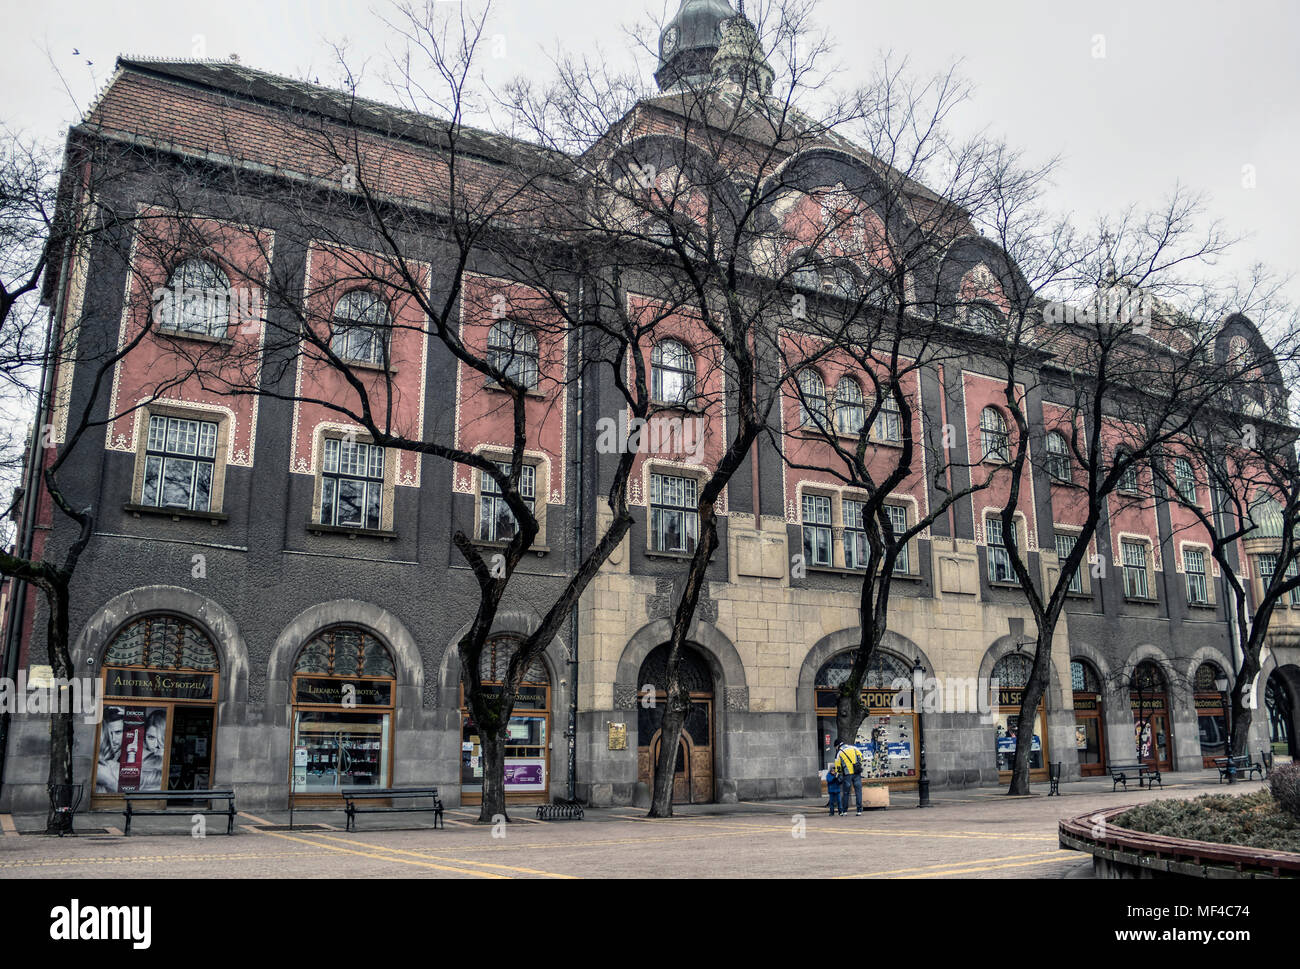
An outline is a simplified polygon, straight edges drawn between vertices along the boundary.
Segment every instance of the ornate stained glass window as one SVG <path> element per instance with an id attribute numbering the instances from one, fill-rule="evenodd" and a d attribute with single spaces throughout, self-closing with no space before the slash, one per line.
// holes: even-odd
<path id="1" fill-rule="evenodd" d="M 893 689 L 897 680 L 904 680 L 910 685 L 912 681 L 912 669 L 909 663 L 892 653 L 877 648 L 872 656 L 863 685 L 867 689 Z M 858 651 L 852 650 L 835 655 L 820 668 L 815 680 L 815 687 L 827 689 L 838 688 L 847 680 Z"/>
<path id="2" fill-rule="evenodd" d="M 318 674 L 351 677 L 395 677 L 393 660 L 387 649 L 376 637 L 359 628 L 342 626 L 328 629 L 320 633 L 306 644 L 299 654 L 294 671 L 300 674 Z"/>
<path id="3" fill-rule="evenodd" d="M 1027 685 L 1032 669 L 1032 657 L 1018 652 L 1008 654 L 997 661 L 994 666 L 992 676 L 998 680 L 999 688 L 1023 688 Z"/>
<path id="4" fill-rule="evenodd" d="M 195 626 L 174 616 L 156 615 L 134 620 L 117 633 L 105 652 L 104 665 L 145 667 L 153 669 L 186 669 L 216 672 L 220 667 L 215 649 L 205 634 Z"/>

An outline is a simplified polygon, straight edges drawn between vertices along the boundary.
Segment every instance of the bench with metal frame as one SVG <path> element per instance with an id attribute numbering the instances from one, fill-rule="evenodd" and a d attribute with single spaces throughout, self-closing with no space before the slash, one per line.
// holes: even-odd
<path id="1" fill-rule="evenodd" d="M 1230 758 L 1226 757 L 1214 759 L 1214 764 L 1219 772 L 1219 779 L 1221 783 L 1228 778 L 1230 773 L 1240 776 L 1244 773 L 1248 780 L 1253 773 L 1258 772 L 1262 781 L 1264 773 L 1263 764 L 1251 762 L 1249 754 Z"/>
<path id="2" fill-rule="evenodd" d="M 123 794 L 125 802 L 124 815 L 125 819 L 124 836 L 130 836 L 132 818 L 144 815 L 158 816 L 223 815 L 228 817 L 227 835 L 233 835 L 233 824 L 236 813 L 234 789 L 213 789 L 208 790 L 179 790 L 131 792 Z M 210 807 L 206 810 L 198 810 L 193 807 L 170 810 L 142 810 L 134 806 L 135 802 L 162 801 L 169 803 L 176 801 L 206 801 Z M 212 801 L 226 800 L 227 806 L 223 809 L 212 809 Z"/>
<path id="3" fill-rule="evenodd" d="M 1140 789 L 1144 787 L 1151 789 L 1152 785 L 1158 783 L 1163 790 L 1163 784 L 1160 771 L 1158 766 L 1137 762 L 1113 763 L 1108 765 L 1108 770 L 1112 780 L 1112 793 L 1116 790 L 1118 785 L 1122 784 L 1127 792 L 1127 780 L 1131 777 L 1136 775 Z"/>
<path id="4" fill-rule="evenodd" d="M 342 792 L 347 817 L 346 831 L 355 831 L 355 815 L 362 813 L 394 813 L 431 812 L 435 813 L 434 828 L 446 827 L 443 819 L 444 807 L 436 786 L 425 788 L 399 788 L 352 790 Z M 432 798 L 432 806 L 413 806 L 399 807 L 395 806 L 357 807 L 355 801 L 402 799 L 417 799 L 420 798 Z"/>

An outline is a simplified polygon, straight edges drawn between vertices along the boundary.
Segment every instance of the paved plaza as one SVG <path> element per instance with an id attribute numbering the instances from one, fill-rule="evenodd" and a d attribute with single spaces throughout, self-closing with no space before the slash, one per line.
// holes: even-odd
<path id="1" fill-rule="evenodd" d="M 297 812 L 294 830 L 268 830 L 288 823 L 287 812 L 241 812 L 235 837 L 226 837 L 224 818 L 209 818 L 209 837 L 191 838 L 187 818 L 140 818 L 130 838 L 120 835 L 121 815 L 102 812 L 78 816 L 79 837 L 59 839 L 36 834 L 45 821 L 41 816 L 0 817 L 0 878 L 223 878 L 227 877 L 360 878 L 425 877 L 476 878 L 772 877 L 845 878 L 1090 878 L 1091 857 L 1057 846 L 1058 819 L 1161 797 L 1182 798 L 1229 790 L 1211 771 L 1167 775 L 1165 790 L 1112 792 L 1108 777 L 1062 785 L 1061 797 L 1046 797 L 1046 784 L 1026 798 L 1007 798 L 1000 787 L 934 793 L 931 810 L 918 810 L 916 793 L 894 794 L 890 809 L 830 818 L 822 802 L 806 800 L 681 807 L 674 819 L 646 820 L 642 808 L 591 809 L 583 821 L 537 822 L 533 806 L 513 810 L 514 823 L 492 827 L 475 824 L 476 811 L 449 809 L 446 830 L 432 830 L 432 815 L 361 816 L 357 832 L 345 832 L 342 810 Z M 1236 784 L 1237 794 L 1258 790 L 1259 781 Z"/>

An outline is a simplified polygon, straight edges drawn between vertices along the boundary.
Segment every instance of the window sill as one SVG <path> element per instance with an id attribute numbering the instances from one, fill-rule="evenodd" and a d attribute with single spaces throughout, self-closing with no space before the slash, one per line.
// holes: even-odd
<path id="1" fill-rule="evenodd" d="M 1211 611 L 1217 611 L 1217 603 L 1213 602 L 1195 602 L 1189 601 L 1188 604 L 1189 608 Z"/>
<path id="2" fill-rule="evenodd" d="M 645 555 L 649 558 L 658 558 L 678 560 L 688 560 L 694 558 L 694 552 L 686 552 L 662 551 L 650 549 L 645 549 Z"/>
<path id="3" fill-rule="evenodd" d="M 861 577 L 866 575 L 866 569 L 860 569 L 834 566 L 806 565 L 808 572 L 813 572 L 829 574 L 837 574 L 845 578 L 856 576 Z M 891 576 L 893 580 L 918 581 L 922 578 L 919 574 L 910 572 L 903 573 L 893 572 Z"/>
<path id="4" fill-rule="evenodd" d="M 988 587 L 996 589 L 1010 589 L 1021 590 L 1021 584 L 1016 581 L 993 581 L 989 580 Z"/>
<path id="5" fill-rule="evenodd" d="M 359 537 L 379 539 L 386 542 L 398 539 L 398 534 L 394 531 L 346 526 L 340 526 L 308 521 L 305 526 L 307 531 L 317 535 L 324 534 L 332 534 L 343 535 L 350 539 L 354 539 Z"/>
<path id="6" fill-rule="evenodd" d="M 510 543 L 505 541 L 497 541 L 478 539 L 472 539 L 471 544 L 476 547 L 494 549 L 505 549 L 509 547 Z M 535 554 L 539 557 L 544 557 L 551 552 L 551 548 L 547 545 L 534 545 L 526 551 Z"/>
<path id="7" fill-rule="evenodd" d="M 1091 591 L 1076 592 L 1067 590 L 1066 597 L 1069 598 L 1083 600 L 1092 600 L 1094 597 Z"/>
<path id="8" fill-rule="evenodd" d="M 194 332 L 160 328 L 155 331 L 158 336 L 173 339 L 189 340 L 216 345 L 233 345 L 235 341 L 228 336 L 220 337 Z"/>
<path id="9" fill-rule="evenodd" d="M 1124 601 L 1143 604 L 1159 605 L 1159 599 L 1151 597 L 1139 597 L 1124 595 Z"/>
<path id="10" fill-rule="evenodd" d="M 511 393 L 509 389 L 497 382 L 490 379 L 485 379 L 482 386 L 484 390 L 508 395 Z M 524 391 L 525 396 L 540 399 L 546 399 L 546 395 L 533 387 Z"/>
<path id="11" fill-rule="evenodd" d="M 706 409 L 698 404 L 692 403 L 675 402 L 651 399 L 651 406 L 659 410 L 678 411 L 693 415 L 703 415 Z"/>
<path id="12" fill-rule="evenodd" d="M 397 368 L 367 361 L 361 360 L 354 360 L 343 357 L 339 357 L 340 361 L 347 367 L 384 373 L 391 375 L 395 375 L 398 373 Z"/>
<path id="13" fill-rule="evenodd" d="M 218 512 L 189 510 L 191 509 L 150 506 L 128 503 L 123 505 L 123 509 L 136 517 L 143 515 L 151 515 L 163 517 L 169 517 L 173 520 L 178 521 L 184 518 L 203 520 L 209 521 L 213 525 L 223 524 L 230 519 L 228 515 Z"/>

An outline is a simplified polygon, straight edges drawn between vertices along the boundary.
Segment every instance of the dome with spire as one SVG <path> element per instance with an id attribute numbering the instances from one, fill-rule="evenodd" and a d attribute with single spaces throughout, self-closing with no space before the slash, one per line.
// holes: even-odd
<path id="1" fill-rule="evenodd" d="M 723 35 L 719 49 L 712 63 L 713 74 L 744 94 L 767 95 L 771 93 L 775 75 L 765 55 L 756 29 L 744 12 L 744 1 L 740 0 L 740 12 L 724 26 Z"/>
<path id="2" fill-rule="evenodd" d="M 660 90 L 666 91 L 683 84 L 704 83 L 712 76 L 712 65 L 721 45 L 724 28 L 737 14 L 727 0 L 682 0 L 681 7 L 673 19 L 666 24 L 660 36 L 659 63 L 655 78 Z"/>

